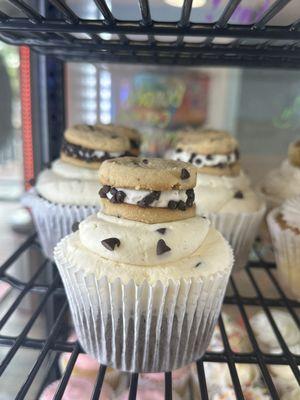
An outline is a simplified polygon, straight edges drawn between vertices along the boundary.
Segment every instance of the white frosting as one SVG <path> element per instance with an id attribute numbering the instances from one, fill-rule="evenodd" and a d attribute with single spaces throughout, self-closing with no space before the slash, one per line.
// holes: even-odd
<path id="1" fill-rule="evenodd" d="M 281 212 L 283 216 L 283 218 L 289 226 L 294 227 L 292 228 L 300 229 L 300 196 L 299 196 L 286 200 L 283 204 L 281 208 Z"/>
<path id="2" fill-rule="evenodd" d="M 193 158 L 192 153 L 184 151 L 178 152 L 175 150 L 170 153 L 170 158 L 179 161 L 190 162 L 194 165 L 199 168 L 204 167 L 211 167 L 216 166 L 219 164 L 232 164 L 236 162 L 237 158 L 234 152 L 227 154 L 212 154 L 208 156 L 203 154 L 196 154 Z"/>
<path id="3" fill-rule="evenodd" d="M 232 250 L 221 234 L 214 229 L 210 228 L 204 240 L 197 250 L 192 254 L 175 262 L 162 263 L 154 265 L 150 268 L 149 266 L 119 262 L 102 257 L 98 254 L 89 250 L 81 243 L 78 231 L 66 237 L 61 243 L 60 247 L 67 263 L 85 270 L 87 277 L 89 273 L 95 274 L 95 279 L 100 279 L 105 276 L 110 282 L 120 279 L 122 283 L 126 284 L 132 280 L 138 285 L 145 281 L 150 285 L 156 284 L 159 280 L 163 285 L 168 283 L 170 279 L 175 281 L 183 279 L 194 280 L 210 276 L 215 273 L 222 272 L 232 267 L 233 259 Z M 134 245 L 128 243 L 129 251 Z M 202 266 L 195 267 L 200 261 Z M 138 242 L 138 234 L 134 236 Z M 97 246 L 102 246 L 100 241 Z"/>
<path id="4" fill-rule="evenodd" d="M 218 176 L 207 174 L 202 174 L 198 173 L 197 178 L 197 184 L 194 189 L 195 193 L 195 202 L 197 209 L 197 214 L 204 214 L 210 212 L 223 212 L 230 213 L 253 212 L 257 211 L 261 205 L 261 201 L 255 193 L 250 187 L 249 179 L 242 171 L 238 176 L 234 177 L 222 176 Z M 241 191 L 243 194 L 243 199 L 233 197 L 237 191 Z"/>
<path id="5" fill-rule="evenodd" d="M 98 169 L 92 169 L 74 165 L 70 164 L 59 159 L 56 160 L 51 163 L 51 168 L 54 173 L 60 176 L 68 179 L 91 180 L 98 180 Z"/>
<path id="6" fill-rule="evenodd" d="M 281 347 L 277 340 L 274 332 L 269 322 L 267 317 L 264 312 L 259 312 L 253 316 L 251 320 L 251 324 L 256 335 L 259 343 L 265 351 L 266 349 L 274 354 L 281 353 L 282 351 Z M 296 349 L 300 344 L 300 332 L 296 324 L 288 313 L 280 310 L 272 310 L 272 315 L 275 321 L 277 326 L 287 345 L 291 348 Z"/>
<path id="7" fill-rule="evenodd" d="M 296 196 L 300 196 L 300 168 L 294 166 L 290 164 L 289 160 L 284 160 L 279 168 L 274 169 L 267 174 L 260 186 L 262 192 L 267 195 L 272 197 L 275 201 L 278 204 L 282 203 L 285 199 Z"/>
<path id="8" fill-rule="evenodd" d="M 150 207 L 155 207 L 166 208 L 170 200 L 173 200 L 177 202 L 181 200 L 186 202 L 187 198 L 186 191 L 184 190 L 173 190 L 169 191 L 162 191 L 158 200 L 154 200 L 150 205 Z M 119 192 L 119 190 L 123 191 L 126 195 L 125 200 L 124 198 L 124 203 L 130 204 L 134 204 L 136 205 L 138 201 L 142 200 L 145 196 L 151 193 L 151 191 L 141 190 L 128 189 L 120 188 L 116 188 Z M 107 193 L 107 197 L 109 200 L 114 196 L 110 193 Z"/>
<path id="9" fill-rule="evenodd" d="M 100 212 L 96 215 L 93 215 L 84 220 L 80 225 L 79 230 L 80 241 L 87 249 L 102 257 L 118 262 L 123 262 L 127 264 L 150 265 L 164 264 L 179 260 L 192 254 L 200 247 L 208 232 L 210 224 L 208 220 L 201 217 L 197 217 L 171 222 L 156 224 L 147 224 L 106 215 Z M 120 246 L 113 251 L 108 250 L 101 244 L 102 240 L 113 237 L 120 240 Z M 157 243 L 161 238 L 172 250 L 161 255 L 156 254 Z M 160 228 L 166 228 L 164 235 L 156 231 Z"/>
<path id="10" fill-rule="evenodd" d="M 44 198 L 54 203 L 76 205 L 99 205 L 99 197 L 98 192 L 99 188 L 98 177 L 98 171 L 71 165 L 60 160 L 57 160 L 52 163 L 52 169 L 46 169 L 39 174 L 36 185 L 37 192 Z"/>

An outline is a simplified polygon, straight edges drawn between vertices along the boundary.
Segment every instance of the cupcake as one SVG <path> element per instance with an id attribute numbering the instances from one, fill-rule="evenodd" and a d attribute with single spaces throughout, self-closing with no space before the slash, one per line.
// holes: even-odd
<path id="1" fill-rule="evenodd" d="M 68 382 L 65 390 L 61 400 L 90 400 L 92 396 L 94 388 L 94 383 L 87 379 L 71 377 Z M 59 379 L 46 387 L 40 396 L 39 400 L 50 400 L 54 399 L 57 390 L 61 382 Z M 112 400 L 115 398 L 112 389 L 105 383 L 103 383 L 99 400 Z"/>
<path id="2" fill-rule="evenodd" d="M 78 355 L 70 376 L 75 377 L 90 379 L 95 382 L 99 371 L 100 366 L 99 362 L 90 356 L 82 353 Z M 107 368 L 105 374 L 105 382 L 108 383 L 111 388 L 116 391 L 125 386 L 126 379 L 125 375 L 111 368 Z M 72 353 L 68 352 L 65 352 L 60 355 L 59 360 L 59 364 L 61 373 L 64 374 L 66 369 Z M 73 342 L 77 341 L 77 335 L 74 333 L 68 337 L 68 342 Z"/>
<path id="3" fill-rule="evenodd" d="M 253 316 L 250 321 L 258 343 L 264 353 L 279 354 L 283 352 L 273 330 L 266 315 L 262 310 Z M 291 352 L 298 355 L 300 354 L 300 333 L 296 324 L 289 313 L 281 310 L 273 309 L 272 314 L 274 320 L 280 332 Z"/>
<path id="4" fill-rule="evenodd" d="M 190 371 L 190 365 L 182 368 L 172 371 L 172 387 L 175 392 L 182 397 L 186 397 L 189 393 L 189 383 L 191 369 Z M 159 387 L 159 388 L 163 389 L 165 384 L 165 373 L 144 373 L 140 375 L 139 380 L 140 384 L 150 388 L 150 387 L 155 388 Z"/>
<path id="5" fill-rule="evenodd" d="M 101 363 L 121 370 L 135 372 L 158 372 L 175 370 L 194 361 L 202 356 L 209 342 L 216 323 L 231 270 L 233 259 L 231 248 L 219 233 L 211 227 L 208 219 L 195 216 L 193 189 L 196 182 L 196 169 L 190 164 L 168 160 L 125 157 L 106 161 L 101 165 L 99 173 L 101 185 L 99 193 L 102 201 L 102 210 L 80 223 L 79 230 L 63 239 L 55 248 L 55 259 L 64 283 L 79 340 L 85 351 Z"/>
<path id="6" fill-rule="evenodd" d="M 267 221 L 273 245 L 279 278 L 284 288 L 290 296 L 300 300 L 300 196 L 286 200 L 281 206 L 271 211 L 267 217 Z"/>
<path id="7" fill-rule="evenodd" d="M 160 388 L 156 388 L 144 386 L 140 387 L 138 387 L 138 388 L 135 399 L 138 400 L 165 400 L 165 396 L 164 389 Z M 117 400 L 128 400 L 129 398 L 129 390 L 128 390 L 124 392 L 118 397 L 117 396 Z M 181 400 L 181 399 L 175 391 L 172 391 L 172 400 Z"/>
<path id="8" fill-rule="evenodd" d="M 197 182 L 195 190 L 197 215 L 206 215 L 211 221 L 214 227 L 220 231 L 233 247 L 235 255 L 235 262 L 234 269 L 237 270 L 245 266 L 259 226 L 265 211 L 264 201 L 251 189 L 248 178 L 241 169 L 238 145 L 237 140 L 226 132 L 220 131 L 207 130 L 197 134 L 189 135 L 177 143 L 173 159 L 191 162 L 198 169 Z"/>
<path id="9" fill-rule="evenodd" d="M 43 251 L 47 257 L 53 258 L 53 248 L 60 239 L 71 232 L 73 224 L 79 222 L 89 215 L 95 213 L 99 208 L 99 203 L 97 191 L 98 186 L 98 170 L 100 165 L 104 160 L 130 154 L 130 142 L 126 136 L 111 132 L 112 128 L 108 129 L 103 125 L 94 126 L 86 125 L 75 125 L 65 131 L 59 159 L 55 160 L 50 167 L 44 170 L 39 174 L 35 187 L 26 194 L 23 199 L 23 204 L 31 209 L 32 214 L 39 236 Z"/>
<path id="10" fill-rule="evenodd" d="M 269 367 L 268 367 L 275 385 L 277 390 L 279 394 L 283 395 L 288 392 L 289 393 L 295 389 L 299 389 L 299 385 L 291 369 L 288 365 L 269 365 Z M 299 398 L 300 400 L 300 395 Z"/>
<path id="11" fill-rule="evenodd" d="M 290 144 L 288 150 L 288 158 L 283 161 L 279 167 L 269 172 L 262 181 L 259 186 L 260 191 L 264 196 L 267 202 L 268 210 L 278 206 L 287 199 L 296 196 L 300 196 L 300 140 L 295 142 Z"/>

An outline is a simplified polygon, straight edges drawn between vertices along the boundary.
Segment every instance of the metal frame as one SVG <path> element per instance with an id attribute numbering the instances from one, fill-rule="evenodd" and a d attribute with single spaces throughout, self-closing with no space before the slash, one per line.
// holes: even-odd
<path id="1" fill-rule="evenodd" d="M 208 399 L 208 395 L 203 362 L 220 362 L 227 363 L 229 368 L 236 395 L 239 400 L 244 399 L 240 382 L 237 373 L 235 363 L 257 364 L 273 399 L 280 399 L 267 368 L 267 364 L 276 364 L 289 365 L 300 385 L 300 357 L 290 352 L 270 312 L 270 307 L 284 307 L 300 329 L 300 320 L 296 310 L 300 312 L 300 303 L 287 298 L 276 279 L 270 266 L 260 263 L 251 263 L 247 266 L 246 271 L 256 295 L 255 297 L 242 297 L 238 288 L 238 283 L 233 275 L 229 281 L 234 294 L 225 297 L 224 304 L 236 305 L 242 317 L 253 351 L 249 353 L 236 353 L 231 349 L 222 317 L 219 318 L 219 325 L 224 346 L 224 352 L 207 352 L 201 360 L 197 361 L 197 369 L 202 400 Z M 5 370 L 19 349 L 23 347 L 39 350 L 40 353 L 27 378 L 16 397 L 17 400 L 24 399 L 44 360 L 51 351 L 72 353 L 55 398 L 56 400 L 61 399 L 65 388 L 67 384 L 78 355 L 82 350 L 79 343 L 69 343 L 60 339 L 61 332 L 65 332 L 65 326 L 66 316 L 69 311 L 66 297 L 56 268 L 52 280 L 47 284 L 40 284 L 36 283 L 41 274 L 48 268 L 53 270 L 54 266 L 49 260 L 45 260 L 27 283 L 22 282 L 9 275 L 8 270 L 13 263 L 27 250 L 33 246 L 38 246 L 35 234 L 28 238 L 0 268 L 0 280 L 7 282 L 20 291 L 18 296 L 4 315 L 0 321 L 0 330 L 16 310 L 24 297 L 29 292 L 34 292 L 43 295 L 42 300 L 21 332 L 19 336 L 7 336 L 0 333 L 0 346 L 9 346 L 10 349 L 0 364 L 0 376 Z M 246 306 L 259 306 L 264 310 L 283 351 L 283 354 L 267 354 L 261 351 L 259 347 L 249 321 L 246 311 Z M 51 298 L 59 299 L 61 305 L 59 313 L 57 313 L 50 332 L 48 336 L 41 340 L 28 338 L 27 335 L 35 321 Z M 263 268 L 280 295 L 278 299 L 264 298 L 254 274 L 254 268 Z M 98 399 L 105 376 L 106 367 L 104 365 L 100 367 L 92 398 L 94 400 Z M 172 399 L 172 372 L 165 372 L 165 399 Z M 135 399 L 138 385 L 138 374 L 131 374 L 130 391 L 129 400 Z"/>
<path id="2" fill-rule="evenodd" d="M 156 21 L 152 19 L 148 0 L 136 0 L 139 5 L 141 18 L 137 21 L 116 19 L 105 0 L 93 0 L 104 18 L 95 20 L 80 19 L 71 8 L 62 0 L 45 0 L 45 6 L 51 5 L 53 12 L 45 17 L 34 8 L 21 0 L 7 0 L 23 14 L 23 18 L 11 17 L 0 11 L 0 39 L 10 44 L 20 45 L 25 43 L 41 54 L 53 55 L 62 60 L 72 60 L 79 61 L 83 59 L 92 61 L 184 65 L 218 65 L 260 67 L 274 67 L 296 68 L 300 67 L 300 50 L 299 46 L 300 36 L 300 20 L 295 20 L 290 26 L 278 26 L 266 25 L 292 0 L 276 0 L 253 25 L 235 25 L 228 22 L 242 0 L 229 0 L 219 19 L 213 23 L 194 23 L 190 21 L 192 0 L 184 0 L 179 21 L 174 22 Z M 201 43 L 188 43 L 183 40 L 186 35 L 206 39 Z M 176 41 L 164 42 L 155 39 L 155 35 L 176 36 Z M 146 35 L 147 41 L 128 40 L 127 34 Z M 117 40 L 103 40 L 98 34 L 109 33 L 117 35 Z M 214 38 L 233 38 L 230 44 L 215 44 Z M 86 33 L 89 39 L 77 39 L 72 33 Z M 278 45 L 277 40 L 284 41 L 284 44 Z"/>

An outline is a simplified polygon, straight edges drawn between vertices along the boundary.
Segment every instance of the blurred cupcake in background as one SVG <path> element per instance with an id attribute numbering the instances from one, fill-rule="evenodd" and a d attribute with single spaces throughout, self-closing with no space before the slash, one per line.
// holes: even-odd
<path id="1" fill-rule="evenodd" d="M 100 365 L 98 361 L 92 357 L 86 354 L 80 353 L 77 358 L 72 370 L 71 376 L 74 377 L 90 379 L 90 380 L 95 381 L 97 377 L 99 371 Z M 105 373 L 105 382 L 115 391 L 113 392 L 118 392 L 126 387 L 127 381 L 127 376 L 126 374 L 116 370 L 108 367 Z M 59 364 L 61 373 L 64 374 L 72 354 L 71 352 L 65 352 L 60 355 L 59 360 Z M 77 341 L 77 336 L 75 332 L 68 337 L 68 342 L 73 342 Z"/>
<path id="2" fill-rule="evenodd" d="M 263 352 L 271 354 L 278 354 L 282 353 L 282 349 L 264 311 L 259 311 L 251 317 L 250 322 L 258 343 Z M 289 313 L 278 309 L 272 309 L 271 312 L 275 323 L 291 352 L 297 355 L 300 355 L 300 333 L 299 329 Z"/>
<path id="3" fill-rule="evenodd" d="M 267 217 L 267 221 L 273 245 L 278 274 L 283 287 L 292 298 L 300 299 L 300 196 L 286 200 L 281 206 L 271 211 Z"/>
<path id="4" fill-rule="evenodd" d="M 220 231 L 230 243 L 234 249 L 235 257 L 234 271 L 244 267 L 248 260 L 249 253 L 265 211 L 265 205 L 262 199 L 252 189 L 248 178 L 241 169 L 238 141 L 227 132 L 212 130 L 205 130 L 197 133 L 186 133 L 177 144 L 172 155 L 173 159 L 189 162 L 196 167 L 198 172 L 195 193 L 195 201 L 198 215 L 206 215 L 211 221 L 214 227 Z"/>
<path id="5" fill-rule="evenodd" d="M 90 400 L 92 396 L 94 388 L 95 383 L 88 379 L 81 378 L 75 377 L 70 377 L 66 387 L 63 396 L 60 398 L 63 400 Z M 61 382 L 60 379 L 49 384 L 42 393 L 38 400 L 50 400 L 54 399 L 57 390 Z M 112 390 L 108 384 L 104 382 L 102 386 L 101 393 L 99 400 L 115 400 L 114 394 Z"/>
<path id="6" fill-rule="evenodd" d="M 98 169 L 102 162 L 111 158 L 131 155 L 131 137 L 138 137 L 136 131 L 122 127 L 110 125 L 75 125 L 65 130 L 62 144 L 60 158 L 54 161 L 38 175 L 37 180 L 33 188 L 25 194 L 22 201 L 23 205 L 29 208 L 32 214 L 43 250 L 46 256 L 52 259 L 54 246 L 63 237 L 72 232 L 72 227 L 89 215 L 95 213 L 99 208 L 98 183 Z M 133 153 L 137 154 L 137 147 Z"/>
<path id="7" fill-rule="evenodd" d="M 135 399 L 138 400 L 165 400 L 165 390 L 159 387 L 156 388 L 144 386 L 138 386 L 138 387 Z M 129 390 L 127 390 L 124 392 L 115 399 L 117 400 L 128 400 L 129 398 Z M 172 400 L 182 400 L 180 396 L 174 391 L 172 391 Z"/>
<path id="8" fill-rule="evenodd" d="M 287 199 L 297 196 L 300 196 L 300 140 L 297 140 L 289 145 L 288 152 L 288 158 L 284 160 L 278 168 L 274 169 L 267 174 L 259 185 L 259 189 L 266 199 L 268 210 L 278 206 Z"/>
<path id="9" fill-rule="evenodd" d="M 286 365 L 269 365 L 268 369 L 269 369 L 272 379 L 279 394 L 284 396 L 284 394 L 289 393 L 297 389 L 298 390 L 298 394 L 300 394 L 300 390 L 299 385 L 290 366 Z M 300 371 L 300 367 L 298 367 L 299 369 Z M 299 398 L 300 400 L 300 395 Z"/>
<path id="10" fill-rule="evenodd" d="M 172 387 L 175 392 L 183 398 L 188 398 L 189 392 L 189 383 L 191 371 L 189 366 L 188 366 L 172 371 Z M 163 390 L 165 382 L 165 373 L 144 373 L 140 375 L 139 380 L 140 384 L 150 388 L 155 388 L 159 387 Z"/>

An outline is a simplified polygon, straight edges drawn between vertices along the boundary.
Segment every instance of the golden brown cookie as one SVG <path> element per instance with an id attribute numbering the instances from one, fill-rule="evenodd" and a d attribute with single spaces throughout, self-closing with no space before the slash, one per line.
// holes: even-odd
<path id="1" fill-rule="evenodd" d="M 105 214 L 123 218 L 135 221 L 140 221 L 149 224 L 153 224 L 165 222 L 169 222 L 179 220 L 190 218 L 195 216 L 195 206 L 193 206 L 184 211 L 178 210 L 171 210 L 167 208 L 144 208 L 133 205 L 125 204 L 114 204 L 106 199 L 102 199 L 101 203 L 102 205 L 102 212 Z"/>
<path id="2" fill-rule="evenodd" d="M 112 131 L 111 132 L 117 133 L 118 135 L 127 137 L 129 139 L 130 143 L 130 150 L 133 155 L 137 156 L 139 155 L 142 138 L 142 137 L 139 131 L 133 128 L 120 125 L 113 124 L 109 124 L 105 126 Z M 97 124 L 96 126 L 102 126 Z"/>
<path id="3" fill-rule="evenodd" d="M 99 172 L 100 182 L 105 185 L 109 185 L 115 187 L 129 188 L 139 190 L 143 189 L 148 190 L 158 190 L 162 191 L 175 190 L 185 190 L 196 186 L 196 177 L 197 169 L 190 164 L 183 162 L 179 162 L 172 160 L 168 160 L 157 158 L 145 158 L 123 157 L 118 159 L 108 160 L 102 164 Z"/>
<path id="4" fill-rule="evenodd" d="M 61 149 L 61 159 L 66 162 L 86 168 L 97 169 L 103 161 L 113 158 L 131 155 L 130 150 L 130 140 L 125 136 L 112 131 L 104 125 L 75 125 L 65 131 Z"/>
<path id="5" fill-rule="evenodd" d="M 300 140 L 290 144 L 288 150 L 288 158 L 291 164 L 296 167 L 300 167 Z"/>
<path id="6" fill-rule="evenodd" d="M 196 168 L 187 163 L 155 158 L 144 158 L 125 157 L 106 161 L 101 166 L 99 172 L 100 181 L 102 185 L 99 192 L 102 205 L 102 211 L 107 214 L 137 221 L 148 223 L 155 223 L 179 220 L 189 218 L 195 215 L 194 198 L 194 193 L 193 189 L 196 183 Z"/>

